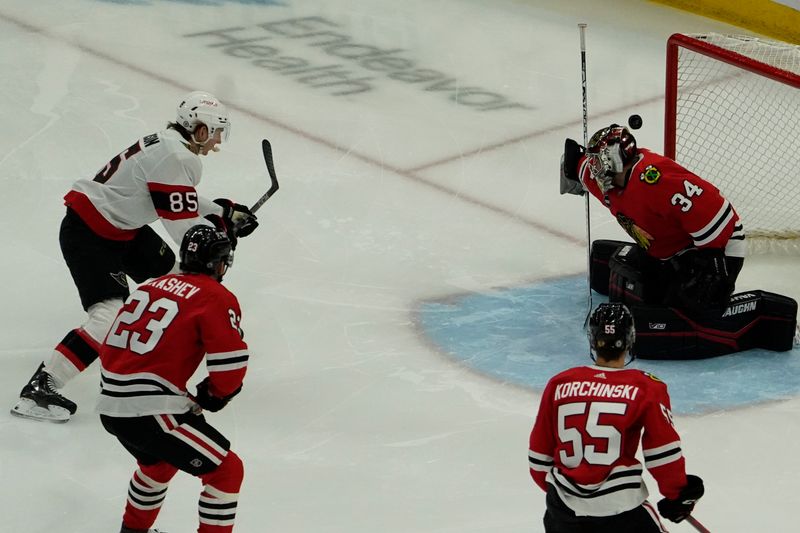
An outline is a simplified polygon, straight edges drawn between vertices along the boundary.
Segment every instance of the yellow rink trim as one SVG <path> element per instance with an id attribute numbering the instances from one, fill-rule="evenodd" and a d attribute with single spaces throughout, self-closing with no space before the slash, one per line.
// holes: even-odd
<path id="1" fill-rule="evenodd" d="M 800 10 L 769 0 L 650 0 L 655 2 L 724 22 L 747 29 L 753 32 L 791 43 L 800 44 Z"/>

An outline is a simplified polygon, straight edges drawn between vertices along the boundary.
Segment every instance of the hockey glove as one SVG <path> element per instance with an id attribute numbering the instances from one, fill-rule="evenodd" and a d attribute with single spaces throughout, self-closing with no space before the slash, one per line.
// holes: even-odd
<path id="1" fill-rule="evenodd" d="M 242 389 L 242 384 L 235 391 L 228 395 L 223 397 L 219 397 L 212 395 L 209 391 L 209 377 L 205 377 L 197 386 L 197 391 L 194 400 L 197 404 L 205 410 L 216 412 L 224 408 L 232 398 L 236 396 Z"/>
<path id="2" fill-rule="evenodd" d="M 223 213 L 222 217 L 228 226 L 232 228 L 237 237 L 245 237 L 251 234 L 257 228 L 258 224 L 256 215 L 252 213 L 250 209 L 244 205 L 236 203 L 228 199 L 224 199 L 220 198 L 213 201 L 215 203 L 223 207 Z"/>
<path id="3" fill-rule="evenodd" d="M 724 251 L 720 249 L 691 249 L 671 260 L 674 269 L 679 279 L 679 285 L 675 293 L 677 300 L 675 307 L 698 311 L 710 308 L 724 308 L 728 303 L 734 287 L 728 274 Z"/>
<path id="4" fill-rule="evenodd" d="M 694 475 L 687 475 L 687 484 L 680 492 L 678 498 L 674 499 L 663 498 L 657 504 L 659 512 L 662 517 L 676 523 L 683 521 L 693 510 L 696 503 L 704 494 L 704 486 L 701 478 Z"/>
<path id="5" fill-rule="evenodd" d="M 215 214 L 205 216 L 205 219 L 210 221 L 218 231 L 224 232 L 228 237 L 231 242 L 231 246 L 232 250 L 235 250 L 238 243 L 237 235 L 233 227 L 220 216 Z"/>
<path id="6" fill-rule="evenodd" d="M 565 143 L 564 154 L 562 155 L 560 167 L 560 194 L 569 194 L 582 195 L 585 193 L 584 188 L 579 179 L 577 166 L 581 158 L 585 153 L 585 148 L 572 139 L 566 139 Z"/>

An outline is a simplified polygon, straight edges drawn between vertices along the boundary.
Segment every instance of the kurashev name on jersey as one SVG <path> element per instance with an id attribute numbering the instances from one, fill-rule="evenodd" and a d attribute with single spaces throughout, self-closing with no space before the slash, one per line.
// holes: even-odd
<path id="1" fill-rule="evenodd" d="M 195 294 L 200 291 L 200 288 L 174 277 L 166 277 L 168 278 L 161 279 L 148 283 L 147 285 L 164 290 L 167 292 L 171 293 L 188 300 Z"/>

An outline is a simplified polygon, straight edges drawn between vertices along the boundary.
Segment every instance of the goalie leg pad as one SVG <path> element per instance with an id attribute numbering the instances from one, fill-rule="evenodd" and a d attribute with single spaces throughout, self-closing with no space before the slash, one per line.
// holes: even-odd
<path id="1" fill-rule="evenodd" d="M 666 264 L 649 256 L 639 247 L 629 242 L 615 250 L 609 261 L 609 300 L 629 305 L 644 304 L 662 304 L 666 295 L 665 290 L 667 286 L 665 280 L 668 273 L 668 268 Z"/>
<path id="2" fill-rule="evenodd" d="M 761 290 L 755 290 L 734 295 L 721 316 L 718 311 L 690 317 L 675 308 L 649 305 L 634 305 L 631 309 L 636 324 L 637 336 L 632 352 L 638 357 L 644 359 L 665 359 L 676 360 L 708 358 L 756 348 L 761 348 L 776 351 L 792 350 L 797 323 L 797 302 L 791 298 Z"/>
<path id="3" fill-rule="evenodd" d="M 609 295 L 609 286 L 610 268 L 609 263 L 612 256 L 620 247 L 632 244 L 627 242 L 614 240 L 596 240 L 592 242 L 590 253 L 590 288 L 601 295 Z"/>

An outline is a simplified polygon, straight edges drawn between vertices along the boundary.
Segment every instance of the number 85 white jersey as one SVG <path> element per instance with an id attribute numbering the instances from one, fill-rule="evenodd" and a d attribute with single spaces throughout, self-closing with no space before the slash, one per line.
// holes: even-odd
<path id="1" fill-rule="evenodd" d="M 178 132 L 169 129 L 143 137 L 113 158 L 91 179 L 82 179 L 75 182 L 71 190 L 65 197 L 65 204 L 75 211 L 98 236 L 113 240 L 131 240 L 138 229 L 159 219 L 178 245 L 187 229 L 197 224 L 213 225 L 202 217 L 211 214 L 221 214 L 223 208 L 199 196 L 195 188 L 201 180 L 202 166 L 199 156 L 191 152 Z"/>

